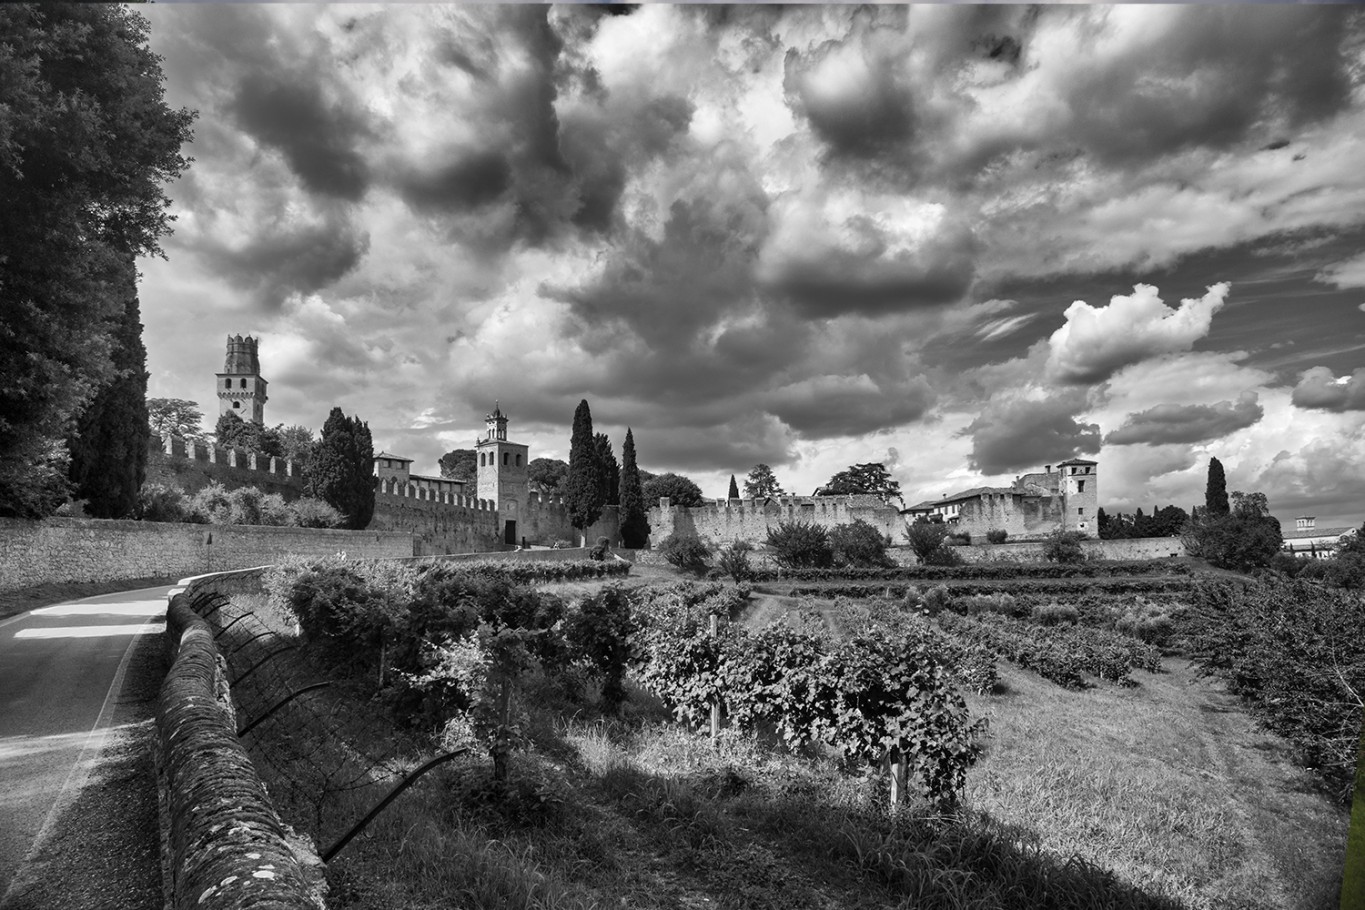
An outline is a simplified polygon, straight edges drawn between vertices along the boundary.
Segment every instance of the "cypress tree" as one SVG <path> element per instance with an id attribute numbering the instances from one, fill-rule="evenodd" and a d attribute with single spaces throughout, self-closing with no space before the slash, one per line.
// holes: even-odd
<path id="1" fill-rule="evenodd" d="M 740 498 L 739 491 L 735 475 L 732 474 L 730 480 L 728 495 L 728 499 L 736 499 Z"/>
<path id="2" fill-rule="evenodd" d="M 111 358 L 115 372 L 113 380 L 98 391 L 77 422 L 75 435 L 68 443 L 71 459 L 69 473 L 75 497 L 86 499 L 89 514 L 98 518 L 125 518 L 133 515 L 145 476 L 150 433 L 146 397 L 148 377 L 134 265 L 130 260 L 120 270 L 112 286 L 115 293 L 123 298 L 121 311 L 113 328 Z"/>
<path id="3" fill-rule="evenodd" d="M 1216 457 L 1210 459 L 1208 470 L 1205 503 L 1205 509 L 1209 518 L 1215 518 L 1230 514 L 1229 500 L 1227 495 L 1225 473 L 1221 463 Z"/>
<path id="4" fill-rule="evenodd" d="M 629 427 L 623 444 L 620 489 L 620 532 L 623 545 L 628 548 L 639 549 L 645 546 L 650 531 L 643 496 L 632 432 Z"/>
<path id="5" fill-rule="evenodd" d="M 583 533 L 600 517 L 604 500 L 600 475 L 601 465 L 593 431 L 590 409 L 587 401 L 582 399 L 575 412 L 571 440 L 569 467 L 564 489 L 564 501 L 573 527 Z"/>
<path id="6" fill-rule="evenodd" d="M 339 407 L 334 407 L 329 414 L 310 466 L 306 486 L 307 494 L 322 499 L 346 516 L 344 527 L 361 531 L 369 524 L 375 508 L 375 478 L 373 474 L 373 444 L 368 425 L 357 418 L 347 418 Z"/>
<path id="7" fill-rule="evenodd" d="M 604 505 L 619 505 L 620 483 L 620 468 L 612 449 L 610 441 L 606 434 L 599 433 L 594 435 L 594 442 L 599 462 L 599 491 Z"/>

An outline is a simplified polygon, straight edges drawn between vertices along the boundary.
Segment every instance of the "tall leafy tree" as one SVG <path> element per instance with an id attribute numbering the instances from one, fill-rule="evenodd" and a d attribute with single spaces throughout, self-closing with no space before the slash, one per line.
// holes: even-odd
<path id="1" fill-rule="evenodd" d="M 601 462 L 593 430 L 590 409 L 587 400 L 581 400 L 575 411 L 572 430 L 568 475 L 565 482 L 564 500 L 573 527 L 584 533 L 600 517 L 605 500 L 601 478 Z"/>
<path id="2" fill-rule="evenodd" d="M 902 500 L 898 481 L 893 479 L 882 463 L 854 464 L 843 471 L 836 473 L 819 492 L 820 495 L 869 494 L 879 495 L 886 499 Z"/>
<path id="3" fill-rule="evenodd" d="M 367 424 L 354 417 L 347 417 L 339 407 L 333 407 L 324 425 L 305 483 L 305 493 L 327 502 L 345 516 L 345 527 L 356 530 L 365 529 L 373 516 L 375 501 L 375 478 L 372 473 L 374 453 L 371 433 Z"/>
<path id="4" fill-rule="evenodd" d="M 651 478 L 643 483 L 642 490 L 645 501 L 652 507 L 663 497 L 669 498 L 672 506 L 692 507 L 701 505 L 705 500 L 699 486 L 689 478 L 673 473 L 666 473 Z"/>
<path id="5" fill-rule="evenodd" d="M 754 466 L 749 473 L 744 484 L 744 497 L 749 498 L 768 498 L 780 496 L 784 493 L 771 468 L 767 464 L 759 463 Z"/>
<path id="6" fill-rule="evenodd" d="M 69 464 L 68 439 L 93 396 L 117 377 L 111 328 L 123 314 L 126 298 L 118 292 L 125 264 L 140 255 L 160 255 L 159 239 L 171 228 L 163 187 L 189 166 L 180 149 L 191 137 L 192 111 L 173 111 L 163 102 L 161 62 L 147 45 L 147 21 L 127 7 L 109 4 L 0 4 L 0 255 L 0 516 L 39 517 L 50 513 L 66 499 Z"/>
<path id="7" fill-rule="evenodd" d="M 439 469 L 442 477 L 471 484 L 476 482 L 477 470 L 477 454 L 475 449 L 455 449 L 442 456 L 438 463 Z"/>
<path id="8" fill-rule="evenodd" d="M 623 444 L 620 489 L 620 534 L 625 547 L 635 549 L 645 547 L 650 530 L 632 433 L 629 427 Z"/>
<path id="9" fill-rule="evenodd" d="M 537 458 L 530 461 L 528 465 L 528 480 L 531 490 L 546 495 L 555 495 L 562 492 L 563 485 L 568 473 L 568 463 L 559 459 Z"/>
<path id="10" fill-rule="evenodd" d="M 735 475 L 732 474 L 730 478 L 728 493 L 728 499 L 739 499 L 739 491 Z"/>
<path id="11" fill-rule="evenodd" d="M 76 497 L 87 500 L 86 510 L 96 518 L 125 518 L 133 514 L 145 475 L 150 434 L 146 402 L 147 379 L 146 352 L 142 339 L 135 267 L 131 259 L 125 265 L 118 290 L 124 301 L 124 307 L 113 333 L 112 363 L 116 372 L 112 381 L 97 393 L 78 421 L 76 433 L 68 443 L 71 456 L 70 475 Z"/>
<path id="12" fill-rule="evenodd" d="M 312 430 L 302 425 L 292 425 L 287 427 L 277 427 L 281 456 L 288 460 L 295 462 L 296 466 L 303 467 L 311 460 L 317 443 Z"/>
<path id="13" fill-rule="evenodd" d="M 191 400 L 168 398 L 151 398 L 146 401 L 148 423 L 152 437 L 159 438 L 169 435 L 196 442 L 204 440 L 204 432 L 202 426 L 203 415 L 197 403 Z"/>
<path id="14" fill-rule="evenodd" d="M 1207 515 L 1211 518 L 1228 515 L 1230 511 L 1224 469 L 1221 462 L 1214 456 L 1209 463 L 1206 487 L 1205 502 L 1205 508 Z"/>
<path id="15" fill-rule="evenodd" d="M 594 441 L 598 456 L 600 473 L 599 482 L 604 505 L 617 505 L 619 501 L 619 465 L 612 449 L 610 441 L 606 434 L 597 433 L 594 437 Z"/>
<path id="16" fill-rule="evenodd" d="M 227 448 L 234 448 L 250 451 L 259 451 L 263 427 L 251 421 L 244 421 L 235 413 L 229 411 L 221 414 L 215 426 L 214 436 L 216 445 Z"/>

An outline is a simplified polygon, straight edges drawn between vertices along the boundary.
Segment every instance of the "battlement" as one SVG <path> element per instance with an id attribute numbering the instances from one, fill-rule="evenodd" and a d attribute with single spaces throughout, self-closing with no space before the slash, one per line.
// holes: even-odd
<path id="1" fill-rule="evenodd" d="M 158 450 L 166 455 L 185 458 L 235 468 L 262 472 L 284 477 L 301 477 L 300 469 L 291 460 L 262 455 L 256 452 L 229 447 L 222 447 L 206 442 L 192 442 L 169 434 L 161 438 Z"/>
<path id="2" fill-rule="evenodd" d="M 452 508 L 475 512 L 497 513 L 497 506 L 492 500 L 443 492 L 438 492 L 410 481 L 404 483 L 399 477 L 388 477 L 380 480 L 376 488 L 376 502 L 382 496 L 397 501 L 426 502 L 448 506 Z"/>
<path id="3" fill-rule="evenodd" d="M 227 350 L 223 374 L 260 374 L 257 339 L 250 336 L 230 335 L 227 338 Z"/>
<path id="4" fill-rule="evenodd" d="M 664 512 L 678 513 L 685 510 L 693 514 L 706 514 L 721 515 L 727 513 L 760 512 L 770 514 L 774 512 L 795 514 L 800 511 L 816 515 L 841 515 L 850 510 L 891 510 L 899 512 L 898 508 L 885 502 L 882 497 L 874 494 L 847 494 L 828 496 L 789 496 L 706 500 L 703 504 L 691 507 L 673 506 L 669 497 L 660 497 L 658 508 Z"/>

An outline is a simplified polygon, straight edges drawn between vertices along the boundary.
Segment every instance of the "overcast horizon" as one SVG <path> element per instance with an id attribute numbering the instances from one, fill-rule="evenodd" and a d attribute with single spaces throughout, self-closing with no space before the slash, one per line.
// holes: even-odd
<path id="1" fill-rule="evenodd" d="M 1287 530 L 1302 513 L 1329 527 L 1365 520 L 1365 10 L 1353 6 L 745 7 L 332 6 L 172 4 L 140 7 L 165 70 L 167 102 L 199 110 L 188 174 L 167 189 L 177 220 L 161 259 L 139 261 L 151 396 L 196 399 L 211 431 L 226 335 L 256 335 L 270 395 L 265 422 L 320 427 L 334 404 L 370 423 L 375 447 L 414 459 L 414 472 L 434 474 L 441 453 L 471 447 L 496 399 L 531 456 L 567 459 L 574 406 L 584 397 L 617 451 L 630 425 L 643 469 L 686 473 L 712 498 L 763 461 L 790 493 L 807 494 L 851 463 L 884 462 L 901 484 L 906 504 L 1025 474 L 1076 456 L 1099 461 L 1100 504 L 1108 512 L 1202 504 L 1208 458 L 1224 462 L 1229 490 L 1262 491 Z"/>

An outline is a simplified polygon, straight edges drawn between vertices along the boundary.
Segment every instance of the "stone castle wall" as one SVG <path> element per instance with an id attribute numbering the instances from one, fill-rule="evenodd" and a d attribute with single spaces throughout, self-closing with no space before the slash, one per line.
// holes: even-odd
<path id="1" fill-rule="evenodd" d="M 1182 539 L 1178 537 L 1104 540 L 1088 539 L 1080 542 L 1088 559 L 1122 561 L 1182 557 L 1188 554 Z M 1045 561 L 1042 542 L 1008 542 L 996 545 L 986 544 L 956 547 L 956 551 L 967 563 L 1013 562 L 1037 563 Z M 911 555 L 907 564 L 913 563 L 915 559 Z"/>
<path id="2" fill-rule="evenodd" d="M 298 468 L 293 462 L 206 443 L 188 443 L 182 439 L 168 436 L 159 440 L 153 439 L 149 446 L 146 482 L 176 487 L 192 495 L 215 481 L 230 489 L 253 485 L 267 493 L 277 493 L 290 502 L 303 496 L 303 478 Z"/>
<path id="3" fill-rule="evenodd" d="M 568 541 L 576 546 L 580 541 L 580 533 L 572 526 L 566 506 L 561 498 L 532 492 L 527 494 L 527 501 L 517 516 L 505 515 L 504 518 L 516 518 L 518 543 L 523 536 L 530 545 L 549 545 L 558 540 Z M 600 536 L 607 536 L 615 547 L 620 545 L 618 507 L 606 505 L 599 520 L 589 528 L 584 536 L 588 546 L 592 546 Z"/>
<path id="4" fill-rule="evenodd" d="M 973 542 L 985 542 L 987 531 L 994 529 L 1004 529 L 1012 538 L 1041 538 L 1061 526 L 1064 518 L 1065 504 L 1063 495 L 1031 496 L 1003 493 L 964 503 L 954 530 L 971 534 Z"/>
<path id="5" fill-rule="evenodd" d="M 835 496 L 719 500 L 695 507 L 671 506 L 667 497 L 649 510 L 650 540 L 654 546 L 673 533 L 690 533 L 720 546 L 740 540 L 761 544 L 766 541 L 768 532 L 785 522 L 798 522 L 833 527 L 863 519 L 891 538 L 894 544 L 902 541 L 905 522 L 898 509 L 874 495 L 845 495 Z"/>
<path id="6" fill-rule="evenodd" d="M 0 590 L 12 590 L 49 583 L 68 583 L 161 577 L 174 578 L 275 563 L 285 556 L 328 556 L 342 551 L 353 558 L 411 557 L 415 552 L 411 533 L 172 523 L 90 519 L 51 518 L 40 521 L 0 518 Z"/>

